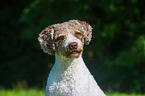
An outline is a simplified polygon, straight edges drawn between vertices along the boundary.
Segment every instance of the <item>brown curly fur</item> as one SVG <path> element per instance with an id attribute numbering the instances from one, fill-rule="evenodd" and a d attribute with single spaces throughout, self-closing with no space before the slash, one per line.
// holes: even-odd
<path id="1" fill-rule="evenodd" d="M 45 53 L 47 53 L 51 55 L 55 55 L 55 53 L 57 50 L 60 45 L 61 47 L 61 43 L 65 40 L 65 38 L 67 35 L 67 29 L 71 30 L 71 33 L 76 32 L 81 32 L 82 36 L 82 38 L 78 38 L 83 42 L 81 43 L 85 43 L 87 46 L 91 40 L 92 36 L 92 28 L 89 24 L 84 21 L 74 20 L 70 20 L 70 21 L 58 24 L 56 24 L 49 26 L 43 30 L 42 31 L 39 35 L 39 38 L 38 39 L 41 45 L 41 47 Z M 60 37 L 63 36 L 63 38 Z M 61 39 L 63 40 L 58 40 Z"/>

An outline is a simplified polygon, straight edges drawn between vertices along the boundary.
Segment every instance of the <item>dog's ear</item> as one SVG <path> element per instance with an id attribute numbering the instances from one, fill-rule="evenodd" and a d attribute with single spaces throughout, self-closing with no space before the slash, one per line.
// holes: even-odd
<path id="1" fill-rule="evenodd" d="M 41 47 L 45 53 L 47 53 L 51 55 L 55 55 L 55 50 L 54 37 L 54 26 L 52 25 L 50 26 L 49 26 L 43 30 L 42 31 L 39 35 L 38 39 L 41 46 Z"/>
<path id="2" fill-rule="evenodd" d="M 90 42 L 92 37 L 92 27 L 87 23 L 83 21 L 79 21 L 82 25 L 83 26 L 84 36 L 84 42 L 87 46 Z"/>

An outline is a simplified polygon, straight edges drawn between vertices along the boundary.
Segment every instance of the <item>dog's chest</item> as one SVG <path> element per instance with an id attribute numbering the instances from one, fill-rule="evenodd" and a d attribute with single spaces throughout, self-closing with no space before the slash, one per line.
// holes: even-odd
<path id="1" fill-rule="evenodd" d="M 49 77 L 48 78 L 47 86 L 46 91 L 49 91 L 50 94 L 58 95 L 58 94 L 62 93 L 61 95 L 65 96 L 66 95 L 68 96 L 73 94 L 78 95 L 80 95 L 81 92 L 81 95 L 87 94 L 84 92 L 88 92 L 87 91 L 89 87 L 88 83 L 90 78 L 90 74 L 87 73 L 89 73 L 87 68 L 82 64 L 78 64 L 77 66 L 69 66 L 67 69 L 61 68 L 58 69 L 54 66 L 50 73 Z"/>
<path id="2" fill-rule="evenodd" d="M 70 95 L 75 94 L 76 95 L 81 93 L 83 95 L 82 91 L 83 92 L 86 92 L 87 88 L 87 82 L 82 81 L 84 82 L 78 80 L 78 78 L 76 81 L 76 78 L 66 78 L 68 79 L 64 79 L 62 80 L 57 82 L 53 82 L 53 84 L 49 86 L 49 90 L 51 94 L 59 95 L 57 94 L 65 96 L 66 94 L 67 96 Z M 82 80 L 81 78 L 80 80 Z"/>

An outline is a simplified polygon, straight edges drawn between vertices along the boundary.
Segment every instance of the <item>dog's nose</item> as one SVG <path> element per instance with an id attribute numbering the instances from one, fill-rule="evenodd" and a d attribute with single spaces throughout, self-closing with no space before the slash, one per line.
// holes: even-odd
<path id="1" fill-rule="evenodd" d="M 69 49 L 72 50 L 77 49 L 78 48 L 78 44 L 75 42 L 73 42 L 69 44 Z"/>

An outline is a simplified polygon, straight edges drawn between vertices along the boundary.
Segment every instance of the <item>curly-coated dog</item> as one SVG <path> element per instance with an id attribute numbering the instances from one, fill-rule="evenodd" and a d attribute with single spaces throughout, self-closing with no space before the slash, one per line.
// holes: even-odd
<path id="1" fill-rule="evenodd" d="M 39 34 L 39 38 L 38 39 L 44 52 L 49 54 L 51 55 L 55 55 L 55 63 L 49 75 L 46 88 L 46 96 L 106 96 L 104 93 L 97 84 L 95 80 L 92 75 L 91 75 L 82 58 L 83 47 L 85 43 L 87 46 L 91 40 L 92 34 L 92 27 L 87 23 L 83 21 L 75 20 L 70 20 L 70 21 L 58 24 L 51 25 L 46 28 Z"/>

